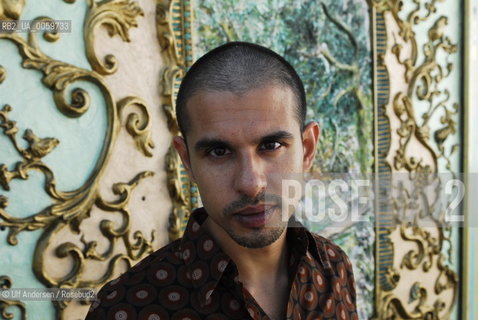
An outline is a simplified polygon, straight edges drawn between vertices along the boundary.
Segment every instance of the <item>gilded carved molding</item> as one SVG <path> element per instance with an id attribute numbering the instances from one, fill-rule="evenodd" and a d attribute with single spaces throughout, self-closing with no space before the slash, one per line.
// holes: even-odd
<path id="1" fill-rule="evenodd" d="M 174 137 L 180 134 L 175 113 L 175 100 L 181 80 L 193 60 L 192 47 L 192 12 L 190 0 L 158 0 L 156 15 L 158 39 L 163 53 L 165 64 L 161 77 L 161 96 L 163 109 L 166 115 L 169 130 Z M 168 190 L 173 202 L 173 206 L 169 222 L 169 236 L 171 241 L 181 237 L 192 209 L 198 206 L 199 195 L 197 189 L 189 179 L 188 175 L 181 162 L 180 157 L 171 145 L 166 156 L 166 166 Z"/>
<path id="2" fill-rule="evenodd" d="M 148 157 L 152 157 L 152 150 L 154 147 L 154 143 L 151 137 L 151 118 L 145 101 L 138 97 L 128 97 L 118 101 L 118 107 L 119 113 L 122 118 L 125 118 L 124 114 L 126 109 L 129 109 L 135 106 L 139 108 L 139 112 L 130 112 L 126 118 L 126 127 L 127 131 L 133 138 L 137 149 Z"/>
<path id="3" fill-rule="evenodd" d="M 25 0 L 1 0 L 0 3 L 0 20 L 15 20 L 19 19 L 20 15 L 23 10 L 25 4 Z"/>
<path id="4" fill-rule="evenodd" d="M 447 59 L 457 51 L 457 47 L 446 34 L 447 16 L 437 16 L 436 0 L 427 1 L 413 0 L 413 9 L 406 15 L 402 11 L 403 2 L 397 0 L 371 1 L 375 17 L 374 36 L 377 43 L 375 50 L 375 75 L 384 75 L 376 80 L 376 160 L 376 170 L 380 178 L 378 198 L 377 233 L 376 319 L 448 319 L 458 293 L 458 276 L 450 267 L 452 244 L 450 237 L 451 227 L 446 223 L 443 210 L 438 203 L 443 186 L 438 173 L 438 162 L 440 158 L 444 159 L 446 169 L 452 173 L 450 157 L 460 148 L 457 144 L 450 146 L 444 142 L 455 134 L 459 109 L 458 103 L 450 104 L 450 92 L 441 86 L 442 81 L 450 75 L 454 67 Z M 415 32 L 416 26 L 429 21 L 433 22 L 428 30 L 426 43 L 418 43 Z M 404 72 L 399 84 L 390 80 L 387 70 L 393 65 L 400 65 Z M 410 277 L 415 271 L 434 278 L 432 289 L 419 280 L 410 283 Z M 397 245 L 409 248 L 403 256 L 397 256 Z M 430 126 L 431 120 L 438 118 L 442 126 L 437 129 Z M 403 283 L 410 284 L 408 297 L 398 294 L 404 290 Z M 390 124 L 392 120 L 398 125 L 393 132 Z M 417 108 L 419 101 L 421 108 L 419 117 Z M 398 142 L 392 148 L 392 140 Z M 419 226 L 426 221 L 427 227 Z M 393 234 L 395 241 L 390 240 Z"/>
<path id="5" fill-rule="evenodd" d="M 108 54 L 102 62 L 97 56 L 95 50 L 95 35 L 94 31 L 98 26 L 103 25 L 107 29 L 109 36 L 119 35 L 123 41 L 130 42 L 129 31 L 130 27 L 138 27 L 136 19 L 139 15 L 145 15 L 137 3 L 127 0 L 116 0 L 118 1 L 105 0 L 98 2 L 94 0 L 88 0 L 89 12 L 84 25 L 84 34 L 86 50 L 86 55 L 89 62 L 95 71 L 101 74 L 106 75 L 116 72 L 117 68 L 117 61 L 114 55 Z"/>
<path id="6" fill-rule="evenodd" d="M 79 80 L 90 82 L 100 89 L 107 110 L 107 131 L 99 159 L 86 182 L 76 190 L 64 191 L 58 189 L 53 172 L 41 159 L 51 153 L 60 142 L 56 137 L 37 137 L 32 129 L 25 129 L 22 136 L 28 145 L 24 149 L 16 136 L 21 131 L 9 116 L 12 107 L 6 104 L 0 112 L 0 127 L 22 160 L 17 163 L 14 169 L 10 169 L 4 164 L 0 164 L 0 187 L 8 191 L 10 182 L 15 179 L 27 180 L 31 170 L 40 171 L 45 176 L 45 191 L 51 197 L 52 205 L 29 217 L 17 218 L 8 213 L 8 198 L 0 194 L 0 228 L 9 230 L 7 240 L 10 245 L 18 245 L 17 234 L 26 231 L 43 230 L 34 252 L 33 272 L 46 287 L 74 288 L 99 287 L 112 277 L 121 262 L 130 266 L 152 250 L 153 233 L 147 237 L 140 231 L 133 231 L 131 227 L 131 213 L 128 208 L 132 192 L 143 179 L 150 177 L 155 173 L 148 171 L 138 173 L 131 181 L 113 184 L 112 191 L 118 198 L 114 201 L 105 201 L 99 191 L 99 182 L 107 165 L 111 151 L 121 126 L 121 120 L 126 119 L 126 131 L 133 137 L 137 150 L 149 157 L 154 144 L 151 138 L 151 118 L 145 102 L 140 97 L 126 97 L 116 102 L 102 75 L 114 73 L 117 69 L 116 60 L 109 54 L 102 63 L 96 56 L 94 49 L 94 31 L 100 26 L 106 26 L 111 36 L 118 34 L 123 40 L 128 41 L 128 29 L 136 25 L 136 18 L 143 13 L 137 3 L 129 0 L 109 0 L 100 2 L 90 1 L 84 29 L 86 53 L 93 70 L 87 70 L 49 57 L 41 50 L 36 37 L 41 33 L 29 32 L 26 40 L 17 33 L 0 34 L 0 40 L 7 40 L 16 45 L 22 58 L 24 68 L 37 70 L 43 73 L 42 83 L 51 90 L 57 108 L 67 117 L 80 117 L 88 111 L 90 104 L 90 94 L 82 88 L 74 88 L 67 100 L 67 89 Z M 120 215 L 120 223 L 107 219 L 101 221 L 99 227 L 102 236 L 108 243 L 106 250 L 98 250 L 98 239 L 91 239 L 80 228 L 83 221 L 90 217 L 93 207 Z M 72 266 L 67 274 L 60 277 L 52 275 L 46 265 L 49 258 L 45 255 L 58 240 L 57 235 L 66 231 L 72 234 L 71 241 L 67 239 L 53 248 L 55 259 L 70 259 Z M 103 261 L 107 266 L 105 272 L 94 279 L 85 280 L 86 264 Z M 24 304 L 1 300 L 0 309 L 4 318 L 8 316 L 6 309 L 16 304 L 26 316 Z M 59 318 L 63 318 L 63 312 L 70 301 L 54 302 Z M 52 43 L 59 38 L 59 34 L 43 33 L 43 37 Z M 3 287 L 11 287 L 11 280 L 6 276 L 2 276 Z M 22 5 L 19 12 L 5 11 L 12 18 L 18 18 L 21 13 Z M 119 253 L 116 249 L 121 241 L 126 249 L 126 253 Z M 5 69 L 0 68 L 0 80 L 5 79 Z M 1 10 L 7 9 L 9 1 L 3 0 Z M 39 17 L 35 21 L 49 20 L 49 17 Z M 74 244 L 75 237 L 80 239 Z"/>
<path id="7" fill-rule="evenodd" d="M 0 67 L 0 83 L 1 85 L 4 80 L 5 80 L 6 76 L 6 71 L 1 65 Z"/>

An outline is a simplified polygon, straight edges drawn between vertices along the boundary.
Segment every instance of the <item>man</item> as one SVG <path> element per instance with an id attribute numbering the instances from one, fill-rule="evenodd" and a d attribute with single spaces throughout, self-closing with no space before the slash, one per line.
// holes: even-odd
<path id="1" fill-rule="evenodd" d="M 192 180 L 197 183 L 204 207 L 193 212 L 183 237 L 152 254 L 119 278 L 106 285 L 99 294 L 99 300 L 92 305 L 87 319 L 287 319 L 357 319 L 352 265 L 342 250 L 328 240 L 308 232 L 293 217 L 292 206 L 282 207 L 282 181 L 308 170 L 313 164 L 319 132 L 317 123 L 304 124 L 306 111 L 305 94 L 302 82 L 292 67 L 281 57 L 269 49 L 249 43 L 233 42 L 214 49 L 196 62 L 187 73 L 181 85 L 177 100 L 177 118 L 183 137 L 175 137 L 173 142 Z"/>

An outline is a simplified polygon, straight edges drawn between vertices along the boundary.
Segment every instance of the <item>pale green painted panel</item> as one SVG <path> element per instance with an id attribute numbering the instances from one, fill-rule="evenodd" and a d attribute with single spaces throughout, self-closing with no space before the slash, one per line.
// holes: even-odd
<path id="1" fill-rule="evenodd" d="M 13 284 L 11 288 L 42 288 L 45 286 L 35 278 L 32 271 L 33 255 L 30 251 L 33 249 L 41 234 L 41 231 L 29 232 L 21 233 L 18 237 L 19 244 L 15 246 L 6 245 L 6 231 L 0 231 L 0 257 L 2 257 L 2 261 L 0 265 L 0 275 L 8 275 L 11 279 Z M 26 301 L 25 304 L 28 319 L 35 320 L 40 320 L 55 319 L 55 314 L 53 304 L 49 301 Z M 14 319 L 20 319 L 18 308 L 10 308 L 9 311 L 15 314 Z"/>
<path id="2" fill-rule="evenodd" d="M 0 105 L 8 104 L 12 106 L 11 118 L 17 121 L 21 136 L 23 130 L 30 128 L 40 137 L 54 137 L 59 139 L 60 143 L 53 152 L 45 158 L 45 162 L 53 167 L 58 183 L 58 187 L 62 190 L 70 190 L 78 188 L 85 182 L 96 163 L 104 139 L 106 124 L 106 107 L 101 93 L 97 87 L 88 83 L 77 82 L 72 85 L 70 89 L 79 87 L 83 88 L 91 95 L 91 106 L 89 111 L 81 117 L 74 119 L 66 117 L 57 110 L 50 90 L 46 89 L 41 82 L 42 72 L 21 68 L 21 59 L 14 45 L 2 39 L 0 43 L 1 56 L 0 63 L 7 71 L 7 78 L 0 87 Z M 47 53 L 58 59 L 80 67 L 88 67 L 86 60 L 82 33 L 84 29 L 77 27 L 72 27 L 72 33 L 64 33 L 58 42 L 50 43 L 40 41 L 41 47 Z M 72 14 L 72 21 L 73 26 L 83 23 L 85 11 L 73 6 L 65 6 L 69 9 L 63 13 L 62 19 L 69 19 Z M 42 12 L 40 15 L 48 15 L 39 3 L 27 2 L 26 12 L 38 10 Z M 23 20 L 39 15 L 21 15 Z M 52 12 L 57 12 L 53 5 L 49 7 Z"/>
<path id="3" fill-rule="evenodd" d="M 58 41 L 52 43 L 48 42 L 41 37 L 39 42 L 42 49 L 46 54 L 55 59 L 69 63 L 85 69 L 91 69 L 85 54 L 85 48 L 83 38 L 83 25 L 87 8 L 87 1 L 77 1 L 73 4 L 69 4 L 62 0 L 52 0 L 44 1 L 26 0 L 27 4 L 21 16 L 22 20 L 34 19 L 40 16 L 46 16 L 56 20 L 71 20 L 71 33 L 64 33 Z"/>
<path id="4" fill-rule="evenodd" d="M 42 160 L 54 171 L 59 190 L 66 191 L 77 189 L 85 183 L 97 162 L 105 137 L 107 123 L 105 102 L 101 92 L 96 86 L 85 82 L 74 83 L 68 90 L 80 87 L 90 93 L 91 107 L 84 115 L 78 118 L 68 118 L 56 108 L 51 91 L 41 83 L 43 74 L 36 70 L 21 68 L 22 60 L 17 48 L 13 43 L 0 39 L 0 65 L 6 69 L 6 79 L 0 86 L 0 108 L 9 103 L 13 109 L 9 117 L 16 122 L 19 129 L 17 136 L 22 145 L 26 147 L 26 142 L 22 138 L 25 129 L 31 129 L 39 138 L 54 137 L 60 140 L 60 144 Z M 22 21 L 42 16 L 46 16 L 59 20 L 72 20 L 72 33 L 63 33 L 58 41 L 51 43 L 47 42 L 40 37 L 39 42 L 41 48 L 45 53 L 53 58 L 82 68 L 91 69 L 85 55 L 85 49 L 83 35 L 83 24 L 87 7 L 86 1 L 78 1 L 72 4 L 57 0 L 49 1 L 27 1 L 21 17 Z M 33 252 L 42 230 L 33 232 L 25 231 L 18 235 L 18 244 L 14 246 L 9 245 L 6 240 L 8 230 L 0 230 L 0 275 L 7 275 L 12 279 L 14 288 L 40 288 L 44 285 L 38 281 L 32 272 Z M 9 203 L 7 210 L 14 217 L 26 217 L 34 214 L 51 204 L 51 200 L 43 189 L 44 176 L 37 172 L 30 172 L 28 180 L 15 180 L 10 183 L 11 191 L 0 190 L 0 194 L 8 197 Z M 33 302 L 27 301 L 26 306 L 29 319 L 55 319 L 52 302 Z M 0 136 L 0 164 L 5 164 L 11 170 L 21 158 L 3 133 Z M 27 34 L 21 34 L 25 39 Z"/>
<path id="5" fill-rule="evenodd" d="M 470 246 L 468 251 L 466 254 L 468 255 L 469 267 L 470 274 L 469 275 L 468 289 L 469 317 L 467 320 L 476 319 L 478 318 L 478 259 L 477 255 L 478 249 L 478 227 L 473 227 L 475 228 L 470 228 L 469 242 Z M 477 210 L 473 214 L 478 215 Z M 475 217 L 475 221 L 478 220 Z"/>

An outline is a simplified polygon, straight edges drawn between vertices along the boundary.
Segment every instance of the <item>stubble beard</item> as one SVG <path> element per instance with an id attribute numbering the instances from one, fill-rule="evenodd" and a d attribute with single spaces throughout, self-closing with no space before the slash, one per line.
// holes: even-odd
<path id="1" fill-rule="evenodd" d="M 279 239 L 285 230 L 288 224 L 288 221 L 282 221 L 280 209 L 282 206 L 282 200 L 280 196 L 270 194 L 266 195 L 264 191 L 254 198 L 244 197 L 241 199 L 228 205 L 223 211 L 224 217 L 230 217 L 235 212 L 249 205 L 255 205 L 266 200 L 274 202 L 275 206 L 267 210 L 272 210 L 270 220 L 271 224 L 263 227 L 253 228 L 249 229 L 252 230 L 246 234 L 239 234 L 230 228 L 224 228 L 227 234 L 239 245 L 246 248 L 257 249 L 266 247 L 272 244 Z M 280 220 L 277 222 L 273 221 L 276 219 Z"/>
<path id="2" fill-rule="evenodd" d="M 231 230 L 225 230 L 229 235 L 235 242 L 241 246 L 246 248 L 257 249 L 266 247 L 272 244 L 280 238 L 286 228 L 286 224 L 282 224 L 279 226 L 260 228 L 256 228 L 252 229 L 251 234 L 245 235 L 240 235 L 235 233 Z"/>

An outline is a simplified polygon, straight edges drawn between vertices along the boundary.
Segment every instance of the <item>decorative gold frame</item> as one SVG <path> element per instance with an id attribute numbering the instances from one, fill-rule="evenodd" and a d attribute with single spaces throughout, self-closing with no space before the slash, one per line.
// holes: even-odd
<path id="1" fill-rule="evenodd" d="M 173 136 L 178 136 L 180 133 L 175 113 L 175 101 L 180 82 L 186 71 L 192 65 L 193 59 L 192 28 L 192 9 L 190 0 L 157 0 L 157 29 L 158 39 L 162 49 L 165 65 L 161 75 L 162 82 L 161 94 L 162 106 L 167 118 L 168 128 Z M 166 167 L 168 188 L 173 204 L 173 208 L 169 220 L 169 237 L 171 241 L 181 237 L 187 223 L 191 211 L 198 206 L 199 194 L 195 185 L 190 181 L 187 173 L 182 164 L 178 154 L 171 145 L 166 156 Z"/>
<path id="2" fill-rule="evenodd" d="M 442 245 L 448 240 L 445 228 L 439 228 L 439 237 L 435 238 L 427 231 L 421 228 L 396 227 L 397 217 L 389 203 L 394 201 L 391 193 L 393 186 L 392 173 L 399 171 L 411 173 L 432 171 L 436 172 L 438 157 L 446 157 L 443 142 L 455 132 L 456 123 L 454 119 L 459 111 L 458 104 L 449 109 L 446 98 L 443 104 L 448 116 L 442 122 L 444 126 L 432 134 L 426 131 L 428 126 L 418 123 L 414 117 L 414 109 L 412 95 L 419 80 L 431 86 L 434 80 L 430 78 L 430 70 L 438 66 L 433 51 L 422 66 L 417 64 L 417 48 L 413 27 L 416 22 L 433 17 L 437 0 L 413 0 L 414 6 L 427 8 L 428 12 L 425 17 L 418 17 L 418 9 L 403 21 L 399 16 L 401 5 L 399 0 L 368 0 L 372 18 L 372 40 L 374 68 L 375 148 L 374 152 L 376 180 L 376 193 L 375 206 L 377 214 L 376 228 L 376 244 L 375 319 L 388 319 L 393 317 L 397 319 L 447 319 L 455 302 L 458 290 L 458 275 L 448 267 L 441 252 Z M 167 65 L 163 73 L 163 83 L 162 96 L 170 130 L 173 135 L 179 134 L 174 111 L 174 99 L 182 76 L 192 62 L 191 25 L 193 15 L 190 0 L 158 0 L 158 33 Z M 189 180 L 176 152 L 171 148 L 168 153 L 166 164 L 168 175 L 168 187 L 174 207 L 170 217 L 170 240 L 176 239 L 181 235 L 190 212 L 197 205 L 198 199 L 197 189 Z M 427 290 L 417 282 L 409 287 L 413 304 L 407 301 L 408 297 L 395 296 L 394 289 L 403 278 L 400 271 L 393 268 L 393 261 L 397 258 L 394 252 L 394 244 L 390 237 L 393 232 L 398 232 L 404 242 L 414 243 L 417 249 L 409 251 L 401 258 L 404 270 L 416 270 L 423 267 L 424 272 L 437 272 L 435 291 L 437 295 L 446 290 L 453 290 L 453 301 L 443 303 L 438 300 L 431 302 L 427 296 Z M 398 133 L 392 131 L 386 109 L 389 104 L 390 92 L 390 83 L 387 66 L 384 60 L 387 50 L 392 50 L 398 62 L 406 68 L 406 75 L 403 81 L 408 84 L 410 90 L 394 97 L 394 104 L 389 107 L 394 108 L 396 116 L 403 119 L 399 150 L 391 150 L 391 138 Z M 430 32 L 429 44 L 431 50 L 444 50 L 450 54 L 456 52 L 456 46 L 443 34 L 447 19 L 439 16 Z M 387 31 L 386 14 L 391 14 L 395 22 L 399 26 L 402 38 L 413 47 L 414 52 L 410 58 L 403 58 L 398 42 L 391 49 L 387 40 Z M 409 139 L 418 139 L 425 151 L 432 159 L 432 163 L 420 162 L 407 155 Z M 427 91 L 422 91 L 418 98 L 427 102 L 430 96 Z M 430 145 L 432 136 L 435 144 L 439 146 L 440 152 L 436 153 Z M 402 130 L 413 124 L 414 130 L 407 132 Z M 390 164 L 387 158 L 392 153 L 395 162 Z M 443 313 L 445 306 L 448 311 Z"/>
<path id="3" fill-rule="evenodd" d="M 477 127 L 473 116 L 477 114 L 477 104 L 473 105 L 472 95 L 473 89 L 476 84 L 472 83 L 471 78 L 472 67 L 471 63 L 472 59 L 471 54 L 473 45 L 470 41 L 474 30 L 472 30 L 472 22 L 473 15 L 472 0 L 464 0 L 464 52 L 464 122 L 464 170 L 467 192 L 465 198 L 465 224 L 463 232 L 463 246 L 462 250 L 463 254 L 462 265 L 462 301 L 461 305 L 462 313 L 462 319 L 467 320 L 475 319 L 478 315 L 478 305 L 470 292 L 474 291 L 475 298 L 478 293 L 478 277 L 473 281 L 472 273 L 478 274 L 478 255 L 472 250 L 477 248 L 477 244 L 471 242 L 473 234 L 478 234 L 478 229 L 475 227 L 478 220 L 478 212 L 473 211 L 476 207 L 476 200 L 474 196 L 473 184 L 470 182 L 475 178 L 476 172 L 477 164 L 471 163 L 472 153 L 478 150 L 477 146 L 472 144 L 472 134 Z"/>
<path id="4" fill-rule="evenodd" d="M 445 28 L 448 18 L 443 16 L 437 17 L 428 33 L 427 42 L 424 46 L 424 60 L 420 63 L 417 58 L 420 48 L 415 37 L 414 26 L 434 17 L 436 1 L 413 1 L 414 8 L 404 20 L 399 15 L 402 8 L 401 0 L 387 1 L 372 1 L 374 42 L 375 126 L 376 192 L 376 272 L 375 293 L 376 319 L 448 319 L 455 304 L 458 292 L 458 275 L 445 263 L 446 258 L 442 251 L 447 241 L 451 248 L 450 227 L 445 223 L 443 215 L 433 216 L 434 208 L 441 182 L 437 175 L 439 158 L 445 158 L 447 170 L 452 168 L 443 143 L 452 135 L 456 133 L 456 120 L 459 110 L 458 103 L 449 108 L 449 95 L 446 89 L 441 92 L 437 85 L 452 72 L 452 65 L 448 64 L 444 70 L 437 59 L 436 54 L 440 50 L 451 56 L 458 50 L 446 35 Z M 408 273 L 420 269 L 423 274 L 431 274 L 435 281 L 432 294 L 419 279 L 414 282 L 409 281 L 408 297 L 397 295 L 396 289 Z M 405 77 L 401 80 L 405 90 L 395 90 L 391 98 L 391 85 L 385 57 L 395 56 L 395 63 L 403 68 Z M 410 181 L 422 184 L 416 189 L 402 191 L 416 195 L 425 201 L 412 202 L 396 192 L 397 184 L 395 180 L 397 172 L 405 172 Z M 417 225 L 407 226 L 400 218 L 398 209 L 401 205 L 408 210 L 413 209 L 415 213 L 415 223 L 426 217 L 433 221 L 433 227 L 425 229 Z M 438 108 L 443 108 L 446 115 L 440 119 L 443 126 L 431 133 L 428 122 Z M 416 117 L 414 94 L 419 100 L 429 103 L 421 124 Z M 414 247 L 401 257 L 397 256 L 394 245 L 412 243 Z M 423 155 L 411 154 L 409 150 L 412 142 L 421 145 Z M 452 300 L 442 301 L 440 297 L 447 290 L 452 290 Z M 395 133 L 391 129 L 390 118 L 401 124 Z M 390 41 L 387 31 L 395 24 L 394 40 Z M 436 186 L 434 194 L 423 192 L 427 186 Z M 398 148 L 392 150 L 391 143 L 392 138 L 398 141 Z M 391 238 L 394 233 L 399 235 L 400 242 L 392 242 Z M 442 95 L 446 97 L 436 104 L 433 97 Z M 439 151 L 435 151 L 432 145 L 432 136 Z M 400 261 L 400 271 L 395 268 L 396 260 Z M 427 14 L 420 16 L 420 10 L 424 7 Z M 404 53 L 403 46 L 408 46 L 409 50 Z M 431 207 L 422 207 L 424 202 Z M 404 205 L 396 203 L 406 201 Z M 431 75 L 438 71 L 438 76 Z"/>

